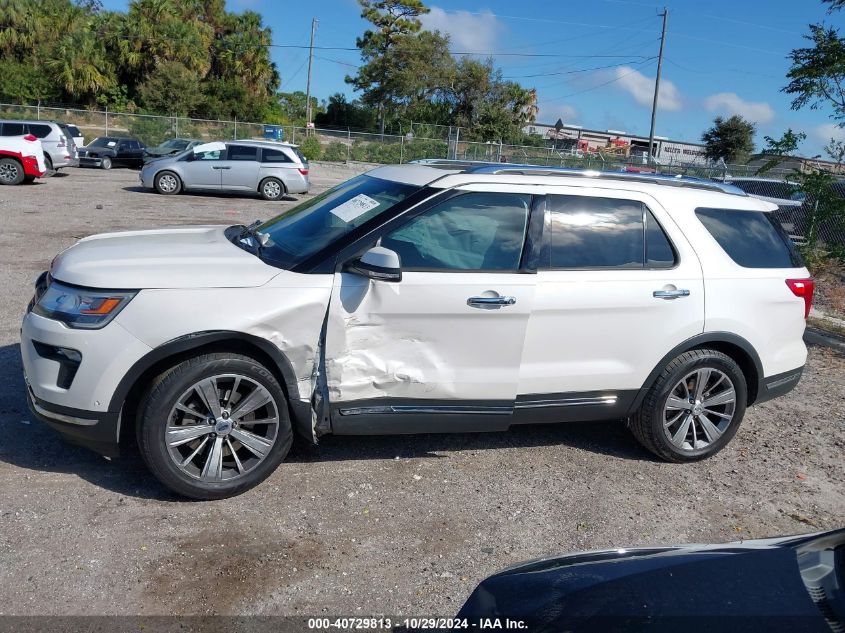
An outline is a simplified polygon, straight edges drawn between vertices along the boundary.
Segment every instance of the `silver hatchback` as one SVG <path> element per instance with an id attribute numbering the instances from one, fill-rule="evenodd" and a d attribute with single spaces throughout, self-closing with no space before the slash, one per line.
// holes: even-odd
<path id="1" fill-rule="evenodd" d="M 184 190 L 198 190 L 259 193 L 265 200 L 279 200 L 286 194 L 296 194 L 307 193 L 310 186 L 308 175 L 309 167 L 308 162 L 296 145 L 267 141 L 242 140 L 238 141 L 205 143 L 179 154 L 149 161 L 143 167 L 140 174 L 141 184 L 162 194 L 176 194 Z"/>

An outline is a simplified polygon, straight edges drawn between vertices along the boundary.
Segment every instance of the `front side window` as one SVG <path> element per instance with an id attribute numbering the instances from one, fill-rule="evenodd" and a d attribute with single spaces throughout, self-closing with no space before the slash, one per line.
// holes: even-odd
<path id="1" fill-rule="evenodd" d="M 531 198 L 529 194 L 516 194 L 477 192 L 455 196 L 418 216 L 382 238 L 381 245 L 399 253 L 403 270 L 450 271 L 515 271 L 519 268 L 525 237 Z"/>
<path id="2" fill-rule="evenodd" d="M 249 146 L 229 145 L 228 148 L 228 160 L 235 161 L 258 161 L 258 147 Z"/>
<path id="3" fill-rule="evenodd" d="M 193 154 L 193 160 L 203 161 L 216 160 L 221 160 L 222 154 L 223 154 L 222 150 L 209 150 L 211 151 L 199 152 Z"/>
<path id="4" fill-rule="evenodd" d="M 708 208 L 700 208 L 694 211 L 701 222 L 731 259 L 740 266 L 748 268 L 787 268 L 800 267 L 804 265 L 800 255 L 776 218 L 766 212 Z"/>

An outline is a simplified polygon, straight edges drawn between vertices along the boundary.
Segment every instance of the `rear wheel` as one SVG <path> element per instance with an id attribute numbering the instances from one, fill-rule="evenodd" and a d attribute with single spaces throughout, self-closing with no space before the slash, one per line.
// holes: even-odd
<path id="1" fill-rule="evenodd" d="M 266 178 L 259 184 L 259 191 L 263 199 L 271 201 L 275 201 L 281 199 L 285 193 L 285 188 L 283 183 L 279 179 L 270 177 L 272 178 Z"/>
<path id="2" fill-rule="evenodd" d="M 0 185 L 17 185 L 24 181 L 24 172 L 22 164 L 13 158 L 5 157 L 0 159 Z"/>
<path id="3" fill-rule="evenodd" d="M 48 177 L 55 175 L 57 173 L 53 166 L 52 158 L 46 152 L 44 155 L 46 172 L 43 176 Z"/>
<path id="4" fill-rule="evenodd" d="M 157 192 L 166 195 L 171 195 L 178 194 L 182 188 L 182 184 L 179 178 L 175 173 L 168 171 L 163 171 L 156 175 L 154 181 L 154 185 Z"/>
<path id="5" fill-rule="evenodd" d="M 272 373 L 255 360 L 241 355 L 216 353 L 199 356 L 181 363 L 158 378 L 144 400 L 136 432 L 141 454 L 153 474 L 168 488 L 183 496 L 205 500 L 225 498 L 239 494 L 259 484 L 275 470 L 289 452 L 292 441 L 292 430 L 284 393 Z"/>
<path id="6" fill-rule="evenodd" d="M 747 401 L 747 385 L 742 371 L 733 359 L 718 351 L 706 349 L 698 349 L 681 354 L 670 362 L 655 382 L 631 422 L 632 431 L 641 444 L 666 461 L 683 462 L 699 460 L 711 456 L 723 448 L 736 433 L 744 415 Z"/>

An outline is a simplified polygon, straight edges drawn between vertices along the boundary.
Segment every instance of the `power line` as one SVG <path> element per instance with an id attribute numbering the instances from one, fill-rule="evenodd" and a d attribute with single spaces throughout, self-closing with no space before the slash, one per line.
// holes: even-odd
<path id="1" fill-rule="evenodd" d="M 634 67 L 631 70 L 615 77 L 615 78 L 609 80 L 582 90 L 549 100 L 544 100 L 543 103 L 556 103 L 566 99 L 598 89 L 610 84 L 617 82 L 625 77 L 640 71 Z M 641 68 L 647 66 L 649 62 L 656 60 L 656 56 L 638 63 Z"/>
<path id="2" fill-rule="evenodd" d="M 503 76 L 502 79 L 513 79 L 554 76 L 575 74 L 592 71 L 624 66 L 639 62 L 636 60 L 629 60 L 619 63 L 573 70 L 566 70 L 558 72 L 552 72 L 524 75 L 517 75 Z"/>

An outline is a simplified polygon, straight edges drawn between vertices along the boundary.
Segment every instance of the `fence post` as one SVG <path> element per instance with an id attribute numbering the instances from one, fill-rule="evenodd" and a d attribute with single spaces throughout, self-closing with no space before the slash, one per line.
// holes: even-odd
<path id="1" fill-rule="evenodd" d="M 177 139 L 179 135 L 178 130 L 178 112 L 175 117 L 175 136 Z"/>
<path id="2" fill-rule="evenodd" d="M 347 147 L 347 152 L 346 163 L 348 164 L 350 160 L 351 144 L 352 144 L 351 137 L 351 131 L 349 127 L 347 127 L 347 136 L 348 140 Z"/>
<path id="3" fill-rule="evenodd" d="M 235 117 L 234 123 L 233 140 L 237 140 L 237 120 Z"/>
<path id="4" fill-rule="evenodd" d="M 109 133 L 108 112 L 108 107 L 106 104 L 105 109 L 105 134 L 107 137 Z"/>
<path id="5" fill-rule="evenodd" d="M 37 120 L 40 120 L 40 98 L 37 103 Z"/>
<path id="6" fill-rule="evenodd" d="M 404 150 L 404 137 L 400 136 L 400 164 L 404 163 L 403 162 Z"/>

